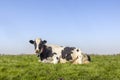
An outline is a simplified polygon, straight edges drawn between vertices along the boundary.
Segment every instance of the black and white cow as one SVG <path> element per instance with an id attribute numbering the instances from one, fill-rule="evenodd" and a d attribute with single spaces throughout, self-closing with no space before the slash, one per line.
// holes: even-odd
<path id="1" fill-rule="evenodd" d="M 45 40 L 40 39 L 42 38 L 37 38 L 34 40 L 33 40 L 28 41 L 32 44 L 34 44 L 35 50 L 35 52 L 40 59 L 39 61 L 41 62 L 48 63 L 55 63 L 53 64 L 59 63 L 63 63 L 70 62 L 74 64 L 80 64 L 89 63 L 90 61 L 90 56 L 87 55 L 82 53 L 80 49 L 79 48 L 71 47 L 66 47 L 55 45 L 51 45 L 45 44 L 48 42 Z"/>

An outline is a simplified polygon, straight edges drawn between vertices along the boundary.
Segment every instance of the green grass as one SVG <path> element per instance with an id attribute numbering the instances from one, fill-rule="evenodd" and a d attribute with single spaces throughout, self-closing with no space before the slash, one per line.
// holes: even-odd
<path id="1" fill-rule="evenodd" d="M 38 58 L 34 55 L 4 55 L 0 56 L 0 80 L 120 80 L 120 55 L 108 55 L 104 56 L 100 55 L 91 55 L 92 61 L 90 64 L 86 64 L 78 65 L 68 63 L 62 64 L 50 64 L 40 63 L 38 62 Z"/>

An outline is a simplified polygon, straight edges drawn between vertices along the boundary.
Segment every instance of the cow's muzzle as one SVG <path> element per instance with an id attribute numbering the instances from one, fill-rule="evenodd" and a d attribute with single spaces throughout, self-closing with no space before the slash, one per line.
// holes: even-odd
<path id="1" fill-rule="evenodd" d="M 39 53 L 41 51 L 39 50 L 35 50 L 35 53 Z"/>
<path id="2" fill-rule="evenodd" d="M 43 52 L 43 48 L 39 50 L 38 49 L 36 50 L 35 51 L 36 54 L 41 54 Z"/>

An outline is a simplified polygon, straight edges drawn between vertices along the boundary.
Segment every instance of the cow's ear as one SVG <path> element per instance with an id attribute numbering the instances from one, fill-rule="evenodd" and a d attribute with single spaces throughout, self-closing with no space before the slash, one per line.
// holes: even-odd
<path id="1" fill-rule="evenodd" d="M 44 44 L 48 42 L 45 40 L 42 41 L 43 45 Z"/>
<path id="2" fill-rule="evenodd" d="M 34 41 L 33 40 L 29 40 L 30 43 L 33 44 L 34 44 Z"/>

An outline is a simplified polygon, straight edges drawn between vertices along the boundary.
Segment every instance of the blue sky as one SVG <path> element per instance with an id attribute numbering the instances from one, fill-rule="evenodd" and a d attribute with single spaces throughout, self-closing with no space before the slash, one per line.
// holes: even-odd
<path id="1" fill-rule="evenodd" d="M 34 50 L 33 45 L 29 44 L 28 40 L 32 39 L 36 39 L 34 38 L 39 37 L 48 41 L 48 44 L 55 44 L 65 46 L 72 46 L 81 48 L 82 51 L 87 53 L 104 54 L 108 54 L 119 53 L 120 51 L 120 4 L 120 0 L 0 0 L 0 49 L 0 53 L 14 54 L 25 53 L 33 53 Z"/>

